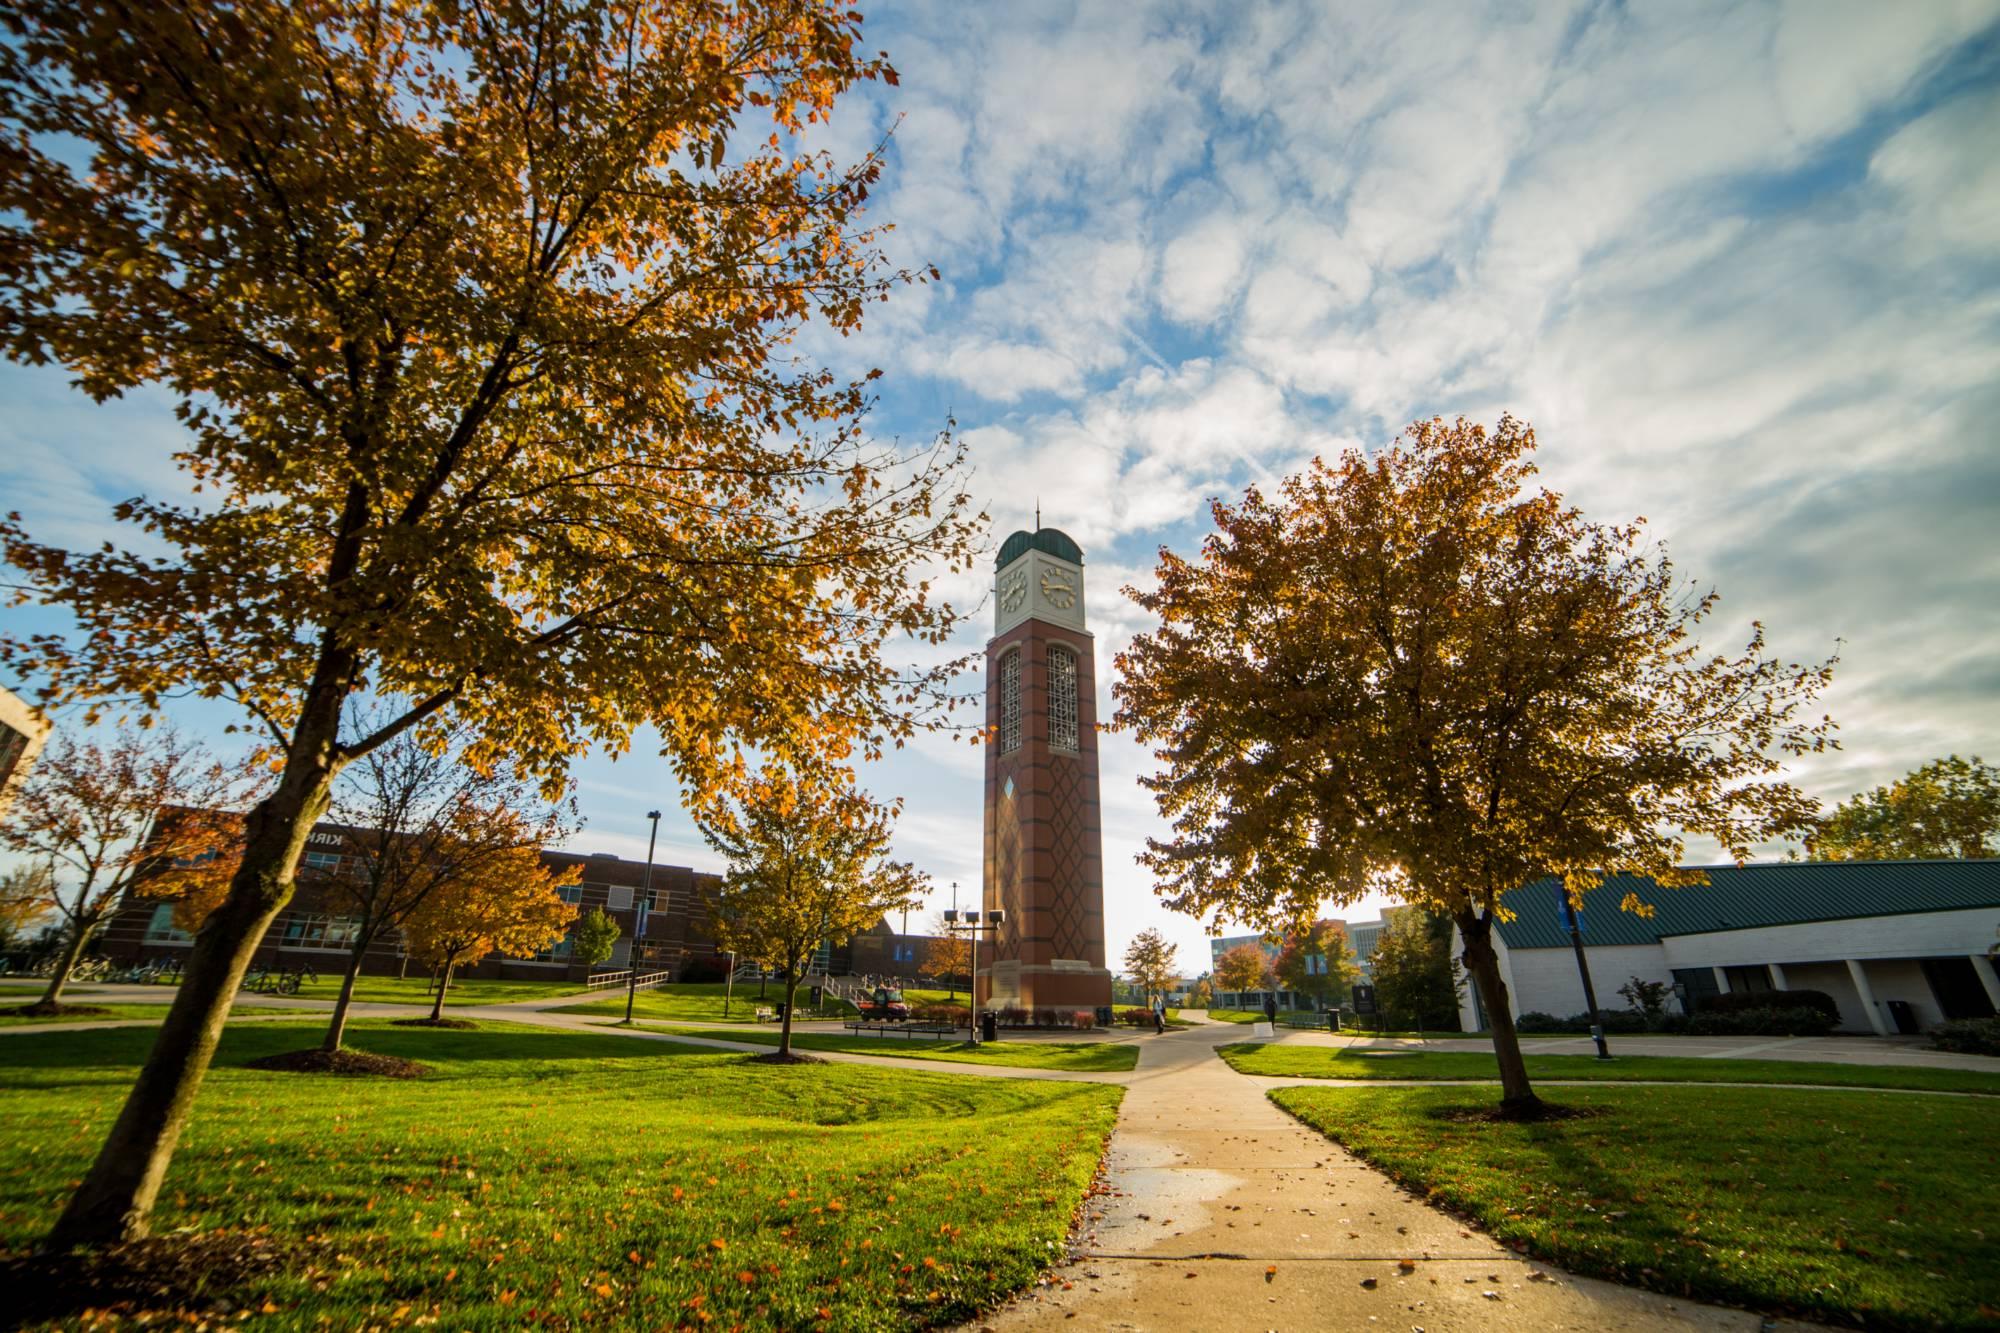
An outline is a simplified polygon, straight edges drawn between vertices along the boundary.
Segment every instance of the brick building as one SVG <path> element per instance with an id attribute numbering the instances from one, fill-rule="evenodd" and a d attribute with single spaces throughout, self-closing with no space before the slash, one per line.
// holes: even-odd
<path id="1" fill-rule="evenodd" d="M 307 963 L 322 973 L 342 971 L 358 925 L 325 900 L 322 877 L 344 873 L 342 826 L 321 823 L 309 838 L 294 899 L 272 924 L 255 957 L 255 965 L 294 968 Z M 685 866 L 653 865 L 638 962 L 643 970 L 670 970 L 676 979 L 721 979 L 727 957 L 718 953 L 708 926 L 709 910 L 721 876 Z M 619 923 L 623 932 L 607 968 L 629 966 L 647 865 L 606 853 L 588 854 L 543 850 L 542 863 L 555 871 L 581 866 L 581 883 L 561 890 L 582 914 L 600 906 Z M 189 948 L 190 937 L 173 926 L 171 904 L 140 896 L 129 897 L 100 936 L 100 949 L 115 960 L 165 959 Z M 582 979 L 588 970 L 570 961 L 567 939 L 533 958 L 489 957 L 456 973 L 460 977 L 527 980 Z M 408 963 L 394 935 L 375 944 L 362 961 L 365 975 L 403 975 Z"/>

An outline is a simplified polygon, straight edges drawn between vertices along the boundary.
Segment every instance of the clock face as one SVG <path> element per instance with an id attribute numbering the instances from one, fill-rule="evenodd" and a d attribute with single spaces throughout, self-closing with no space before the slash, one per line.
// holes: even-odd
<path id="1" fill-rule="evenodd" d="M 1025 570 L 1017 570 L 1002 579 L 1000 587 L 1000 600 L 1002 609 L 1009 613 L 1019 610 L 1025 602 L 1028 591 L 1028 579 Z"/>
<path id="2" fill-rule="evenodd" d="M 1052 606 L 1058 609 L 1068 609 L 1073 605 L 1075 598 L 1075 587 L 1071 578 L 1066 572 L 1053 569 L 1043 569 L 1040 578 L 1040 586 L 1043 597 Z"/>

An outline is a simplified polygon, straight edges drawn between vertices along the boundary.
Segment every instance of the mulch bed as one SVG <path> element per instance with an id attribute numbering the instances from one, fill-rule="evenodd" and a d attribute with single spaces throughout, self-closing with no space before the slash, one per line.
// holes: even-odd
<path id="1" fill-rule="evenodd" d="M 435 1028 L 457 1030 L 478 1030 L 479 1024 L 473 1021 L 447 1018 L 427 1018 L 390 1020 L 394 1026 Z"/>
<path id="2" fill-rule="evenodd" d="M 6 1309 L 0 1320 L 8 1325 L 62 1321 L 88 1310 L 105 1314 L 191 1323 L 249 1311 L 237 1309 L 241 1286 L 299 1265 L 307 1258 L 311 1245 L 248 1232 L 220 1230 L 206 1233 L 178 1233 L 66 1254 L 31 1254 L 0 1261 L 0 1291 L 6 1291 Z"/>
<path id="3" fill-rule="evenodd" d="M 108 1007 L 91 1005 L 51 1004 L 37 1002 L 33 1004 L 0 1009 L 0 1014 L 12 1017 L 34 1018 L 51 1017 L 73 1018 L 111 1016 L 116 1012 Z"/>
<path id="4" fill-rule="evenodd" d="M 824 1064 L 829 1062 L 819 1057 L 796 1052 L 786 1054 L 774 1051 L 769 1053 L 755 1055 L 747 1057 L 748 1062 L 783 1065 L 816 1064 Z"/>
<path id="5" fill-rule="evenodd" d="M 410 1060 L 343 1048 L 333 1052 L 317 1049 L 288 1052 L 259 1058 L 245 1063 L 250 1068 L 282 1072 L 325 1073 L 346 1076 L 366 1076 L 409 1079 L 421 1077 L 429 1072 L 426 1066 Z"/>

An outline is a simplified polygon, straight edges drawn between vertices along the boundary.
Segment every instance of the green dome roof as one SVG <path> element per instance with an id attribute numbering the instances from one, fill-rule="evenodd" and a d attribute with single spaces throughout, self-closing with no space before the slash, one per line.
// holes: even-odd
<path id="1" fill-rule="evenodd" d="M 1005 568 L 1032 548 L 1060 559 L 1079 565 L 1083 564 L 1083 555 L 1078 544 L 1060 529 L 1042 528 L 1031 534 L 1024 530 L 1016 530 L 1001 546 L 995 568 Z"/>

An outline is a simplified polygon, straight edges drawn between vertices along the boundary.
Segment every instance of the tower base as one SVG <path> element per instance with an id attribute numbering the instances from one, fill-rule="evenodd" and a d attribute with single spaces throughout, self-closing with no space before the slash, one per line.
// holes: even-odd
<path id="1" fill-rule="evenodd" d="M 1026 964 L 1005 959 L 989 968 L 982 966 L 978 988 L 981 1006 L 996 1008 L 1013 1007 L 1031 1011 L 1047 1008 L 1061 1010 L 1091 1010 L 1112 1005 L 1112 975 L 1107 969 Z"/>

